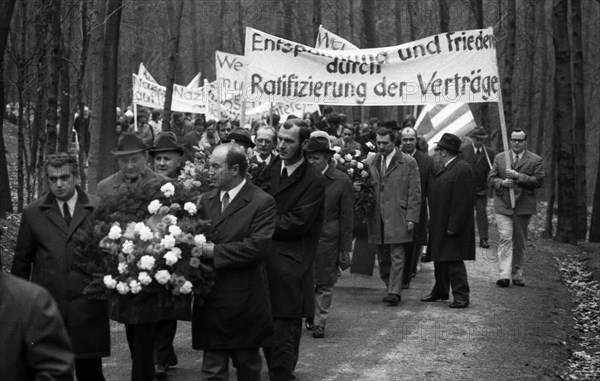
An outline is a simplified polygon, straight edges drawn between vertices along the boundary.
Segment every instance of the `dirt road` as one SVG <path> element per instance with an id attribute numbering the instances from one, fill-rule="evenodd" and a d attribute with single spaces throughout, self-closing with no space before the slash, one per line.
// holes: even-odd
<path id="1" fill-rule="evenodd" d="M 567 340 L 572 324 L 570 309 L 573 304 L 554 264 L 554 254 L 550 248 L 555 243 L 550 241 L 537 241 L 538 247 L 531 248 L 525 267 L 527 286 L 502 289 L 495 286 L 496 272 L 493 250 L 478 249 L 478 260 L 467 264 L 471 293 L 471 307 L 461 310 L 448 309 L 449 302 L 422 303 L 419 299 L 428 293 L 433 284 L 433 264 L 424 264 L 421 271 L 403 294 L 399 307 L 389 307 L 380 302 L 385 293 L 381 282 L 376 275 L 371 278 L 348 274 L 342 276 L 335 289 L 332 310 L 324 339 L 313 339 L 308 331 L 304 331 L 296 374 L 301 381 L 338 381 L 361 380 L 381 381 L 404 380 L 554 380 L 567 356 L 567 348 L 561 343 Z M 180 322 L 176 340 L 176 349 L 180 358 L 179 365 L 168 372 L 171 380 L 200 380 L 201 352 L 191 351 L 190 324 Z M 106 380 L 124 381 L 129 379 L 129 355 L 122 326 L 113 324 L 113 356 L 104 360 Z"/>

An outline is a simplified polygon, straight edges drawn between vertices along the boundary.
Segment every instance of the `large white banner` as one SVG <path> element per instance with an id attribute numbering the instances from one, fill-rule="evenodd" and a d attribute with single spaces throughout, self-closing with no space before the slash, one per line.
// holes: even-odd
<path id="1" fill-rule="evenodd" d="M 336 105 L 399 105 L 498 102 L 500 85 L 496 59 L 496 43 L 492 28 L 477 30 L 444 33 L 393 47 L 356 50 L 325 50 L 312 48 L 247 27 L 245 45 L 247 74 L 244 89 L 244 96 L 251 100 L 285 102 L 315 103 Z"/>
<path id="2" fill-rule="evenodd" d="M 324 28 L 322 25 L 320 25 L 315 45 L 315 48 L 319 49 L 338 50 L 358 50 L 359 48 L 348 41 Z"/>
<path id="3" fill-rule="evenodd" d="M 159 109 L 163 109 L 165 100 L 166 91 L 166 87 L 158 84 L 143 77 L 133 74 L 133 87 L 132 102 L 139 105 Z M 179 85 L 175 84 L 173 88 L 173 95 L 171 109 L 178 112 L 200 113 L 204 113 L 206 109 L 206 96 L 203 88 L 196 88 L 192 89 Z"/>

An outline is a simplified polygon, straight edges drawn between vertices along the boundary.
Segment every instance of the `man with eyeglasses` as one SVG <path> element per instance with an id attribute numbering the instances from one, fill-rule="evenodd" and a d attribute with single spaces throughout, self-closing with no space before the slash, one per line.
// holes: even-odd
<path id="1" fill-rule="evenodd" d="M 82 293 L 87 285 L 87 275 L 82 270 L 81 256 L 76 255 L 78 237 L 85 237 L 85 232 L 93 222 L 91 217 L 99 200 L 96 196 L 89 195 L 78 186 L 79 179 L 78 158 L 65 153 L 48 156 L 44 164 L 44 168 L 49 190 L 45 195 L 28 205 L 24 210 L 18 235 L 13 265 L 11 271 L 13 275 L 32 281 L 47 289 L 56 302 L 67 330 L 75 357 L 75 371 L 77 380 L 104 381 L 102 366 L 102 357 L 110 356 L 110 334 L 107 301 L 89 298 Z"/>
<path id="2" fill-rule="evenodd" d="M 510 136 L 510 167 L 506 165 L 505 152 L 498 154 L 495 158 L 493 166 L 488 178 L 488 184 L 493 187 L 495 192 L 494 205 L 497 225 L 500 237 L 498 250 L 499 268 L 499 278 L 496 283 L 500 287 L 509 287 L 511 278 L 514 285 L 524 287 L 523 272 L 524 254 L 527 237 L 527 228 L 532 214 L 536 213 L 536 193 L 543 183 L 544 174 L 542 158 L 526 149 L 527 133 L 520 129 L 514 129 Z M 514 189 L 516 207 L 512 208 L 510 197 L 510 188 Z"/>

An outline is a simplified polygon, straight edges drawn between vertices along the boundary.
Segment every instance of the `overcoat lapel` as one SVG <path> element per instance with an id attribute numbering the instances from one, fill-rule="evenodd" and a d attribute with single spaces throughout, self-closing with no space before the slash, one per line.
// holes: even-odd
<path id="1" fill-rule="evenodd" d="M 271 169 L 271 179 L 274 186 L 274 191 L 272 197 L 293 185 L 298 181 L 306 169 L 306 167 L 308 164 L 306 158 L 303 163 L 291 174 L 285 182 L 281 182 L 281 178 L 280 173 L 281 169 L 280 165 L 274 165 Z"/>
<path id="2" fill-rule="evenodd" d="M 529 157 L 529 151 L 525 150 L 521 153 L 521 156 L 516 166 L 514 163 L 514 159 L 511 152 L 511 157 L 512 165 L 514 170 L 517 170 L 523 166 L 527 161 Z"/>
<path id="3" fill-rule="evenodd" d="M 250 183 L 247 181 L 240 191 L 223 212 L 220 211 L 221 207 L 220 199 L 219 197 L 220 191 L 218 191 L 213 195 L 211 196 L 211 200 L 210 207 L 212 215 L 219 216 L 214 219 L 212 223 L 214 227 L 243 207 L 249 202 L 251 198 L 252 190 Z"/>
<path id="4" fill-rule="evenodd" d="M 55 198 L 51 192 L 47 192 L 44 200 L 39 206 L 50 221 L 58 227 L 62 231 L 65 236 L 68 234 L 68 228 L 62 214 L 58 208 L 58 205 Z"/>

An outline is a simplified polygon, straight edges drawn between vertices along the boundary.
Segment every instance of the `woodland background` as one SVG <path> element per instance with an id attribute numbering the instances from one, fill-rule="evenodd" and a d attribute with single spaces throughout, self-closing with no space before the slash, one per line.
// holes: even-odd
<path id="1" fill-rule="evenodd" d="M 142 61 L 158 82 L 168 86 L 164 120 L 168 120 L 170 109 L 168 92 L 173 83 L 186 84 L 199 72 L 210 81 L 215 79 L 215 50 L 243 55 L 244 28 L 248 26 L 312 46 L 320 24 L 361 48 L 395 45 L 447 31 L 493 27 L 497 41 L 497 50 L 507 128 L 519 127 L 529 131 L 528 148 L 544 157 L 546 176 L 542 197 L 549 204 L 546 233 L 560 241 L 574 243 L 581 240 L 600 241 L 600 188 L 597 184 L 600 141 L 599 75 L 600 63 L 600 1 L 562 0 L 339 0 L 0 0 L 0 73 L 0 103 L 19 102 L 21 116 L 25 105 L 36 117 L 21 119 L 18 124 L 18 174 L 16 183 L 8 181 L 5 141 L 0 133 L 0 217 L 17 210 L 37 196 L 43 183 L 40 170 L 44 155 L 54 151 L 67 149 L 69 128 L 61 128 L 59 137 L 55 125 L 72 126 L 74 112 L 88 104 L 93 115 L 90 168 L 83 175 L 90 190 L 115 169 L 111 151 L 115 146 L 115 106 L 123 108 L 131 103 L 131 77 Z M 490 143 L 499 151 L 502 147 L 497 104 L 470 104 L 478 124 L 486 126 L 491 133 Z M 367 107 L 364 116 L 378 116 L 381 120 L 402 119 L 413 107 Z M 342 107 L 335 109 L 355 120 L 361 117 L 360 107 Z M 10 194 L 17 187 L 17 205 L 13 205 Z M 556 227 L 551 223 L 553 215 L 559 215 Z"/>

